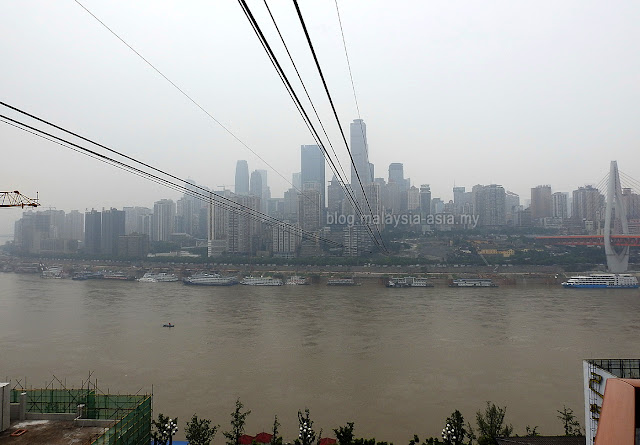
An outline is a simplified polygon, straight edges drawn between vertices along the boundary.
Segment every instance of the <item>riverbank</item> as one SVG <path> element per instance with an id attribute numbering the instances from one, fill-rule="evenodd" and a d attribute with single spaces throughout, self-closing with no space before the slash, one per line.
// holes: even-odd
<path id="1" fill-rule="evenodd" d="M 153 270 L 175 274 L 181 278 L 203 271 L 215 271 L 224 275 L 236 275 L 240 277 L 251 275 L 271 275 L 279 277 L 298 275 L 308 277 L 313 284 L 325 283 L 328 278 L 347 277 L 356 279 L 360 282 L 377 282 L 384 286 L 390 277 L 415 276 L 428 278 L 434 285 L 446 285 L 452 280 L 458 278 L 488 278 L 500 285 L 539 284 L 555 285 L 561 283 L 571 276 L 605 271 L 603 264 L 599 269 L 576 272 L 568 272 L 558 266 L 506 266 L 449 265 L 445 264 L 429 265 L 384 266 L 376 265 L 353 266 L 345 265 L 310 266 L 242 263 L 238 264 L 221 263 L 187 264 L 172 262 L 163 263 L 140 261 L 94 260 L 76 261 L 68 259 L 52 259 L 46 258 L 36 259 L 5 256 L 0 259 L 0 272 L 39 273 L 43 268 L 60 267 L 69 276 L 82 271 L 119 271 L 132 278 L 139 278 L 146 272 Z M 639 272 L 630 272 L 637 276 Z"/>

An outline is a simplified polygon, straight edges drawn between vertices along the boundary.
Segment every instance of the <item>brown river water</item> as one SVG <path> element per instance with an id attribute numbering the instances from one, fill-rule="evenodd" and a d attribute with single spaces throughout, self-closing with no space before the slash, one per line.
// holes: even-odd
<path id="1" fill-rule="evenodd" d="M 543 434 L 563 433 L 556 411 L 566 405 L 583 421 L 582 358 L 640 358 L 640 290 L 566 290 L 558 286 L 524 285 L 469 289 L 440 287 L 430 288 L 388 289 L 372 282 L 358 287 L 332 287 L 323 285 L 266 287 L 197 287 L 174 283 L 151 283 L 41 279 L 37 276 L 0 273 L 0 379 L 27 379 L 27 386 L 42 387 L 54 375 L 77 387 L 91 371 L 103 391 L 123 393 L 154 390 L 154 410 L 179 419 L 180 439 L 185 422 L 195 413 L 227 428 L 237 397 L 253 412 L 247 419 L 246 432 L 251 435 L 270 430 L 276 413 L 286 442 L 297 435 L 297 411 L 309 407 L 316 431 L 334 437 L 331 430 L 353 420 L 356 435 L 405 444 L 414 435 L 438 436 L 447 417 L 456 409 L 475 424 L 475 413 L 489 400 L 507 408 L 506 420 L 521 435 L 528 424 Z M 220 432 L 213 443 L 224 443 Z M 175 328 L 161 327 L 171 321 Z"/>

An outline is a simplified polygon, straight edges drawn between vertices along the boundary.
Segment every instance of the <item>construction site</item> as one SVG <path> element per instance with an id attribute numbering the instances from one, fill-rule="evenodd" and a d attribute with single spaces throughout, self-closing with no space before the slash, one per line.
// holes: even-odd
<path id="1" fill-rule="evenodd" d="M 63 381 L 55 377 L 42 388 L 25 387 L 20 380 L 0 384 L 0 444 L 22 445 L 29 444 L 65 445 L 69 444 L 90 445 L 149 445 L 151 438 L 152 394 L 111 394 L 102 392 L 90 378 L 82 382 L 79 388 L 67 387 Z"/>

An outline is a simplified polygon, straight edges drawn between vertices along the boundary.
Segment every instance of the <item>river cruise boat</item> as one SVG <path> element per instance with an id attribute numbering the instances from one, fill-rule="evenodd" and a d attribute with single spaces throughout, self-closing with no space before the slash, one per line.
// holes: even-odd
<path id="1" fill-rule="evenodd" d="M 390 278 L 385 287 L 397 288 L 414 287 L 433 287 L 433 284 L 429 282 L 426 278 L 408 277 L 403 277 L 401 278 Z"/>
<path id="2" fill-rule="evenodd" d="M 592 274 L 587 276 L 576 276 L 572 277 L 567 281 L 562 283 L 562 286 L 566 288 L 632 288 L 634 289 L 639 287 L 638 281 L 635 276 L 628 274 Z"/>
<path id="3" fill-rule="evenodd" d="M 287 285 L 307 285 L 309 284 L 306 278 L 305 277 L 297 276 L 290 276 L 285 283 Z"/>
<path id="4" fill-rule="evenodd" d="M 339 278 L 337 279 L 330 279 L 328 280 L 327 285 L 332 286 L 354 286 L 361 285 L 352 278 Z"/>
<path id="5" fill-rule="evenodd" d="M 265 277 L 257 277 L 249 276 L 243 278 L 239 283 L 243 285 L 262 286 L 279 286 L 283 285 L 283 281 L 279 278 Z"/>
<path id="6" fill-rule="evenodd" d="M 192 276 L 183 279 L 183 284 L 188 285 L 216 286 L 229 286 L 238 284 L 238 279 L 234 276 L 222 276 L 219 274 L 201 273 L 197 273 Z"/>
<path id="7" fill-rule="evenodd" d="M 60 279 L 65 277 L 65 274 L 63 270 L 62 266 L 50 266 L 44 268 L 41 273 L 41 278 L 45 278 L 49 279 L 51 278 L 56 279 Z"/>
<path id="8" fill-rule="evenodd" d="M 157 273 L 147 272 L 143 276 L 136 281 L 143 282 L 175 282 L 180 280 L 175 274 L 169 273 L 163 273 L 165 272 Z"/>
<path id="9" fill-rule="evenodd" d="M 449 286 L 452 287 L 498 287 L 498 285 L 494 283 L 491 279 L 479 278 L 463 278 L 461 279 L 454 279 Z"/>
<path id="10" fill-rule="evenodd" d="M 79 272 L 73 275 L 72 280 L 77 280 L 82 281 L 92 279 L 101 279 L 103 278 L 103 274 L 102 272 L 98 272 L 82 271 L 84 272 Z"/>
<path id="11" fill-rule="evenodd" d="M 124 273 L 120 271 L 115 272 L 107 271 L 109 272 L 104 272 L 102 277 L 103 279 L 112 280 L 117 280 L 126 281 L 134 279 L 134 277 L 130 277 L 128 276 Z"/>

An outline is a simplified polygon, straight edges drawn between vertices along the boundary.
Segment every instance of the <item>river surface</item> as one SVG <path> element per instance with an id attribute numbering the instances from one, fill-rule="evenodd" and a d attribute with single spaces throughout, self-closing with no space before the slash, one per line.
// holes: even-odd
<path id="1" fill-rule="evenodd" d="M 309 407 L 316 431 L 334 437 L 331 430 L 353 420 L 356 434 L 405 445 L 413 435 L 438 436 L 446 419 L 456 408 L 475 425 L 475 414 L 489 400 L 507 408 L 506 420 L 522 435 L 527 424 L 546 435 L 563 433 L 556 411 L 567 405 L 583 423 L 582 358 L 640 358 L 640 290 L 565 290 L 558 286 L 524 285 L 479 289 L 434 288 L 388 289 L 372 282 L 358 287 L 332 287 L 323 285 L 266 287 L 196 287 L 173 283 L 151 283 L 41 279 L 35 275 L 0 274 L 0 379 L 26 379 L 28 386 L 41 387 L 55 376 L 66 381 L 68 386 L 79 386 L 91 370 L 101 390 L 122 393 L 154 390 L 154 410 L 179 419 L 180 439 L 185 422 L 194 412 L 227 430 L 237 397 L 253 412 L 247 419 L 247 434 L 269 431 L 277 413 L 285 440 L 293 440 L 297 432 L 297 411 Z M 176 324 L 175 328 L 162 328 L 165 322 Z M 224 443 L 220 433 L 214 443 Z"/>

